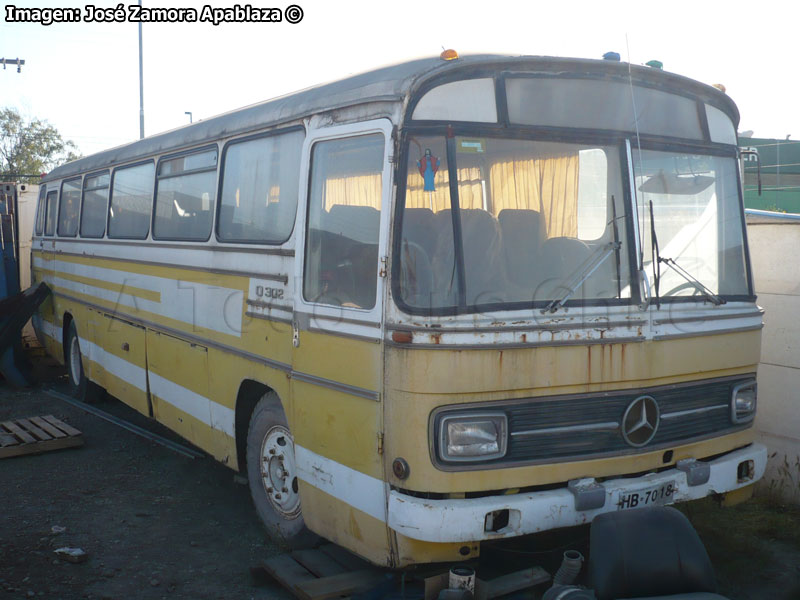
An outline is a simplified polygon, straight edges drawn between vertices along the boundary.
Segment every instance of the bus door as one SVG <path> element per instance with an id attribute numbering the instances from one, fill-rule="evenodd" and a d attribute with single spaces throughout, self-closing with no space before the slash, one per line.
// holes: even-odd
<path id="1" fill-rule="evenodd" d="M 292 415 L 290 419 L 297 458 L 304 517 L 310 528 L 335 541 L 346 535 L 349 544 L 376 539 L 385 528 L 386 489 L 381 451 L 382 433 L 382 314 L 386 276 L 387 238 L 391 192 L 390 175 L 391 122 L 383 120 L 311 130 L 304 147 L 301 198 L 297 231 L 296 289 L 293 320 Z"/>

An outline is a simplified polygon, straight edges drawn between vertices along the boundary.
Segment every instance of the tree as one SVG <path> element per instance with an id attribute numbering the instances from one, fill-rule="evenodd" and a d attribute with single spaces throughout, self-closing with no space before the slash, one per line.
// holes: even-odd
<path id="1" fill-rule="evenodd" d="M 38 182 L 38 175 L 46 172 L 63 163 L 80 158 L 76 145 L 71 141 L 63 139 L 58 130 L 47 122 L 37 119 L 26 120 L 15 108 L 0 109 L 0 181 L 25 181 L 33 183 Z"/>

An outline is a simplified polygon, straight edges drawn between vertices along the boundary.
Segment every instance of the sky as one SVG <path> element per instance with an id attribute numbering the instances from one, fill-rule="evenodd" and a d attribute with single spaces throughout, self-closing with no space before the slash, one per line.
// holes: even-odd
<path id="1" fill-rule="evenodd" d="M 194 121 L 297 90 L 389 64 L 440 53 L 443 48 L 455 48 L 460 54 L 495 53 L 599 58 L 611 49 L 636 65 L 655 59 L 664 62 L 664 69 L 707 83 L 723 83 L 741 112 L 740 131 L 752 130 L 756 137 L 800 138 L 799 79 L 796 75 L 796 18 L 788 2 L 752 2 L 695 0 L 590 2 L 584 1 L 493 0 L 489 2 L 427 0 L 381 1 L 270 0 L 252 5 L 284 8 L 295 2 L 304 10 L 301 23 L 143 23 L 145 135 L 150 135 L 187 124 L 191 110 Z M 6 5 L 28 8 L 68 7 L 84 9 L 86 3 L 19 0 L 3 3 L 0 18 L 0 57 L 26 59 L 20 74 L 12 65 L 0 71 L 0 107 L 15 107 L 27 117 L 47 120 L 86 155 L 139 138 L 138 24 L 134 23 L 65 23 L 48 25 L 6 22 Z M 218 9 L 235 4 L 225 0 L 144 1 L 144 6 L 202 9 L 204 3 Z M 94 5 L 115 8 L 118 3 L 98 0 Z"/>

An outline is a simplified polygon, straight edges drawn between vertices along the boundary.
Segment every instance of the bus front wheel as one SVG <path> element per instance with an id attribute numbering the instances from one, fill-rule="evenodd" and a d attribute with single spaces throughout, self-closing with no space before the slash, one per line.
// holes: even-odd
<path id="1" fill-rule="evenodd" d="M 293 438 L 279 400 L 274 391 L 264 395 L 255 407 L 250 421 L 247 440 L 247 462 L 248 480 L 252 498 L 258 514 L 271 536 L 285 542 L 294 549 L 313 546 L 319 539 L 306 528 L 301 510 Z"/>

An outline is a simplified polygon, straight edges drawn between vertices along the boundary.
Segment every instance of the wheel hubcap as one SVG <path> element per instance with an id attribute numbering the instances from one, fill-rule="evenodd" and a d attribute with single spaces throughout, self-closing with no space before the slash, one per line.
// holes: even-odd
<path id="1" fill-rule="evenodd" d="M 261 452 L 261 469 L 262 483 L 266 493 L 275 511 L 287 520 L 297 517 L 300 512 L 300 500 L 298 490 L 293 441 L 289 432 L 285 427 L 276 425 L 268 431 L 262 443 Z"/>
<path id="2" fill-rule="evenodd" d="M 69 350 L 70 375 L 73 383 L 76 387 L 80 385 L 81 361 L 81 355 L 77 336 L 72 338 Z"/>

